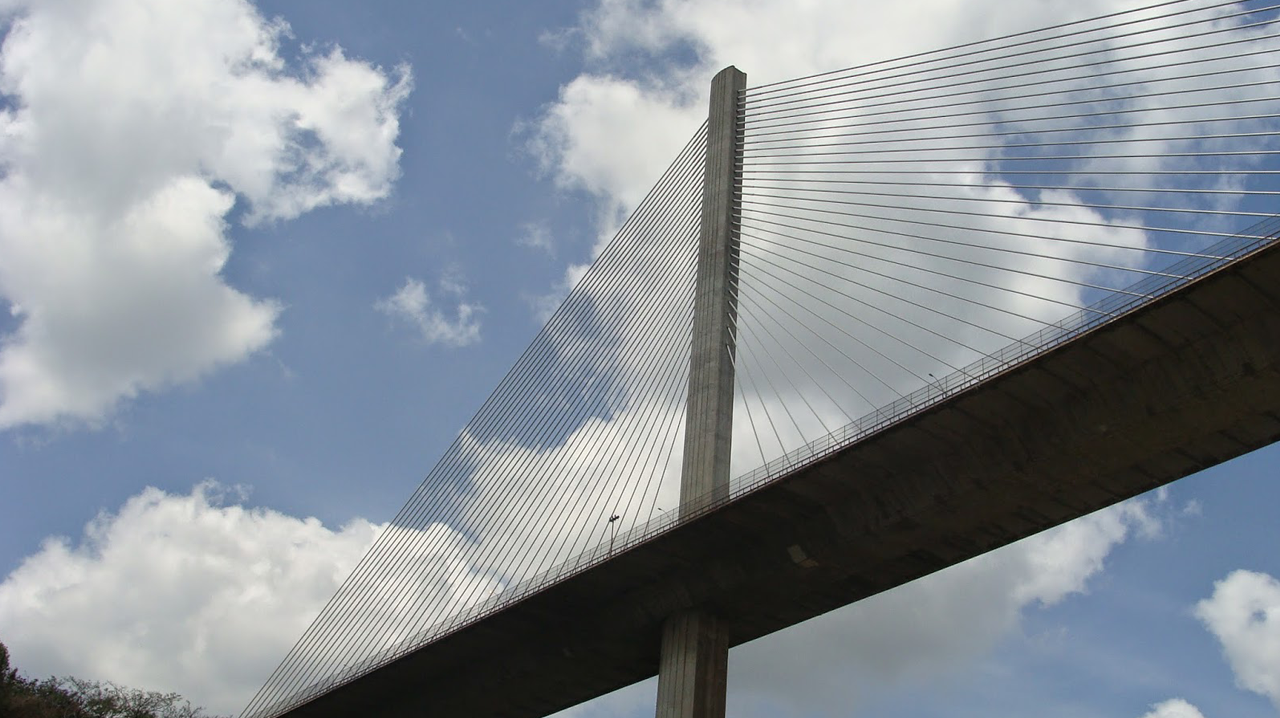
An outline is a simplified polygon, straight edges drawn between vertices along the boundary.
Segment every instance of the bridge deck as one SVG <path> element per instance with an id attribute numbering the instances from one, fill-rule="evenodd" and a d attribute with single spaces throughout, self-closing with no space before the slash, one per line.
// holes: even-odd
<path id="1" fill-rule="evenodd" d="M 656 674 L 660 623 L 673 609 L 705 604 L 729 623 L 734 646 L 949 566 L 1271 443 L 1280 437 L 1280 257 L 1274 245 L 1038 357 L 1032 362 L 986 380 L 955 397 L 478 622 L 290 712 L 290 716 L 542 716 Z"/>

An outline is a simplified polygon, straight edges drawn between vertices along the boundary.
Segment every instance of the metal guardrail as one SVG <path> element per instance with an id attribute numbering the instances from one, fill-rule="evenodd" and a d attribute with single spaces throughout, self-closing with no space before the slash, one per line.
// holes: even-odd
<path id="1" fill-rule="evenodd" d="M 976 361 L 837 430 L 733 479 L 727 495 L 707 494 L 681 504 L 678 511 L 664 513 L 543 572 L 523 580 L 453 614 L 449 618 L 295 694 L 257 715 L 278 715 L 390 663 L 434 641 L 480 621 L 516 603 L 742 497 L 819 460 L 905 420 L 995 376 L 1014 369 L 1048 351 L 1118 319 L 1148 303 L 1257 252 L 1280 238 L 1280 215 L 1255 224 L 1243 233 L 1220 241 L 1199 255 L 1181 260 L 1159 274 L 1149 276 L 1127 288 Z"/>

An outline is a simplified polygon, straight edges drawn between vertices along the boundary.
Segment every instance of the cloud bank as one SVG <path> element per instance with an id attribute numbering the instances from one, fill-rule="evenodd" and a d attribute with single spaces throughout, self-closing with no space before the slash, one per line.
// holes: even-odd
<path id="1" fill-rule="evenodd" d="M 68 675 L 111 681 L 148 690 L 176 691 L 217 713 L 237 712 L 340 585 L 383 527 L 356 518 L 334 531 L 313 518 L 299 519 L 266 509 L 248 509 L 225 501 L 235 493 L 208 481 L 181 496 L 149 488 L 129 499 L 116 513 L 102 513 L 87 525 L 79 540 L 51 537 L 0 584 L 0 637 L 11 650 L 14 662 L 29 676 Z"/>
<path id="2" fill-rule="evenodd" d="M 237 215 L 246 224 L 288 220 L 319 206 L 372 203 L 388 195 L 399 172 L 398 111 L 412 84 L 408 67 L 388 71 L 345 56 L 341 48 L 308 49 L 292 64 L 280 52 L 290 30 L 284 20 L 264 18 L 247 0 L 195 0 L 178 4 L 159 0 L 98 0 L 70 5 L 44 0 L 14 0 L 0 4 L 0 23 L 8 26 L 0 51 L 0 295 L 14 327 L 0 338 L 0 429 L 29 424 L 102 421 L 123 400 L 193 379 L 250 356 L 273 340 L 281 305 L 230 287 L 221 274 L 232 248 L 228 224 Z"/>

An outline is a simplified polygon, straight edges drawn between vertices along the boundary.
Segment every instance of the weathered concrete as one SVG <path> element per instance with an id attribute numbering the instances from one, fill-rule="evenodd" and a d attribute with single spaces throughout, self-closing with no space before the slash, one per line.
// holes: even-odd
<path id="1" fill-rule="evenodd" d="M 664 623 L 660 661 L 656 714 L 658 718 L 719 718 L 725 715 L 727 679 L 728 633 L 715 616 L 695 610 L 677 612 Z"/>
<path id="2" fill-rule="evenodd" d="M 746 83 L 746 75 L 731 65 L 717 74 L 711 84 L 708 126 L 708 138 L 691 344 L 685 439 L 681 481 L 681 511 L 696 499 L 720 500 L 728 496 L 734 390 L 739 239 L 737 234 L 742 148 L 740 97 Z M 669 618 L 663 627 L 656 718 L 724 718 L 727 677 L 728 636 L 722 624 L 706 612 L 681 611 Z"/>
<path id="3" fill-rule="evenodd" d="M 729 483 L 729 460 L 732 429 L 735 333 L 737 306 L 738 240 L 736 223 L 741 155 L 741 124 L 738 116 L 740 92 L 745 88 L 746 75 L 730 65 L 715 76 L 711 88 L 708 142 L 695 299 L 681 492 L 682 502 L 709 494 L 727 495 Z"/>
<path id="4" fill-rule="evenodd" d="M 574 576 L 290 712 L 290 716 L 342 717 L 356 715 L 536 718 L 652 676 L 659 670 L 659 632 L 672 613 L 698 607 L 718 617 L 734 646 L 883 591 L 1261 447 L 1280 439 L 1280 246 L 1272 246 L 952 397 L 940 404 Z"/>

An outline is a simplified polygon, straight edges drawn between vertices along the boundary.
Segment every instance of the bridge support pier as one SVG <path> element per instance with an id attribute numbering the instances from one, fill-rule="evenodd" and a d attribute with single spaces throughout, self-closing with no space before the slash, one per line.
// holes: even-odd
<path id="1" fill-rule="evenodd" d="M 727 678 L 728 634 L 716 617 L 704 612 L 690 610 L 668 617 L 663 629 L 656 716 L 660 718 L 722 718 L 725 714 Z"/>
<path id="2" fill-rule="evenodd" d="M 731 66 L 718 73 L 711 84 L 706 163 L 694 310 L 681 489 L 681 514 L 728 497 L 734 389 L 734 362 L 737 312 L 738 232 L 742 146 L 741 100 L 747 75 Z M 715 615 L 694 606 L 670 616 L 663 625 L 656 718 L 723 718 L 725 714 L 729 635 Z"/>

